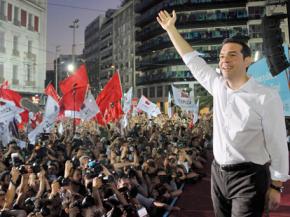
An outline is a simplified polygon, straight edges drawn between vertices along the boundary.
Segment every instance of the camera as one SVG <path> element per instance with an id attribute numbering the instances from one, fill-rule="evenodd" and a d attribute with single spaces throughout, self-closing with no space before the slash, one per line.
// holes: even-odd
<path id="1" fill-rule="evenodd" d="M 103 176 L 102 179 L 103 184 L 106 184 L 104 185 L 108 184 L 113 183 L 115 179 L 114 178 L 112 175 L 107 175 L 109 176 Z"/>
<path id="2" fill-rule="evenodd" d="M 33 173 L 37 174 L 38 173 L 41 171 L 41 168 L 39 163 L 38 162 L 34 162 L 31 166 Z"/>
<path id="3" fill-rule="evenodd" d="M 23 162 L 20 157 L 19 153 L 12 153 L 11 156 L 11 162 L 14 167 L 18 167 L 23 164 Z"/>
<path id="4" fill-rule="evenodd" d="M 20 165 L 18 168 L 19 171 L 21 175 L 25 174 L 29 171 L 27 171 L 25 165 Z"/>
<path id="5" fill-rule="evenodd" d="M 75 169 L 79 167 L 80 166 L 80 162 L 78 158 L 75 156 L 73 156 L 71 160 L 72 164 L 73 164 L 73 168 L 75 168 Z"/>
<path id="6" fill-rule="evenodd" d="M 50 133 L 41 133 L 39 136 L 39 138 L 41 141 L 45 141 L 49 139 Z"/>

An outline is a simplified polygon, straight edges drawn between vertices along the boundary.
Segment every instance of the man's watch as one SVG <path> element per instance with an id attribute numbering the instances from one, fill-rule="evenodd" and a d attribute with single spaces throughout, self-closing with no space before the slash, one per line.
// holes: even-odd
<path id="1" fill-rule="evenodd" d="M 270 189 L 271 188 L 279 192 L 280 193 L 282 193 L 284 189 L 284 188 L 285 187 L 281 186 L 282 187 L 276 186 L 271 183 L 270 185 Z"/>

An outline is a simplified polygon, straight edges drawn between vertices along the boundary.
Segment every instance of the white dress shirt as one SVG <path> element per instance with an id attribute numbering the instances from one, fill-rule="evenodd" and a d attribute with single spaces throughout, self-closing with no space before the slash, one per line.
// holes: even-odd
<path id="1" fill-rule="evenodd" d="M 244 162 L 251 162 L 262 165 L 270 161 L 270 171 L 272 180 L 286 181 L 290 176 L 288 176 L 289 168 L 289 159 L 285 122 L 283 111 L 283 105 L 278 94 L 275 90 L 261 85 L 251 78 L 241 87 L 237 90 L 231 90 L 223 78 L 221 74 L 217 74 L 202 58 L 198 57 L 198 53 L 194 51 L 183 56 L 183 60 L 199 83 L 213 96 L 214 103 L 213 110 L 213 151 L 215 159 L 219 164 L 234 164 Z"/>

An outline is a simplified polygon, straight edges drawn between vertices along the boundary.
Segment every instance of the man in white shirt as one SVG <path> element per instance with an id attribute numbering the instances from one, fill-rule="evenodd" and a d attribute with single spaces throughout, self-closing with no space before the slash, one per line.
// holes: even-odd
<path id="1" fill-rule="evenodd" d="M 212 166 L 212 187 L 211 191 L 215 214 L 219 217 L 228 216 L 247 217 L 251 216 L 255 217 L 262 216 L 265 205 L 270 209 L 278 209 L 280 202 L 283 182 L 288 180 L 289 165 L 286 135 L 285 120 L 283 114 L 283 105 L 277 92 L 261 85 L 247 75 L 247 69 L 251 63 L 251 52 L 247 44 L 237 39 L 224 39 L 220 53 L 219 67 L 222 74 L 217 74 L 192 48 L 182 37 L 175 28 L 176 16 L 174 10 L 171 16 L 167 11 L 160 11 L 156 20 L 168 34 L 175 48 L 200 84 L 212 94 L 214 100 L 213 125 L 213 144 L 214 160 Z"/>

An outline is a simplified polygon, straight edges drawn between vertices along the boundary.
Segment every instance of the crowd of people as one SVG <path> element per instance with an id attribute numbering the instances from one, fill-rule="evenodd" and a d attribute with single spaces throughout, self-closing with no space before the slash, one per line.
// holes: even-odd
<path id="1" fill-rule="evenodd" d="M 131 118 L 129 124 L 123 131 L 118 124 L 111 124 L 101 128 L 95 121 L 83 122 L 77 126 L 75 131 L 71 120 L 66 120 L 56 124 L 55 128 L 48 134 L 41 134 L 34 145 L 29 144 L 26 131 L 20 133 L 20 140 L 26 141 L 25 146 L 19 147 L 17 141 L 10 142 L 6 147 L 2 146 L 0 153 L 0 205 L 2 210 L 0 216 L 15 216 L 20 217 L 31 216 L 66 216 L 73 217 L 82 216 L 86 217 L 93 216 L 161 216 L 167 211 L 179 211 L 178 207 L 170 204 L 172 199 L 182 194 L 180 187 L 183 183 L 193 184 L 199 180 L 205 175 L 203 169 L 207 159 L 207 148 L 210 147 L 212 135 L 212 122 L 211 115 L 207 115 L 200 119 L 198 123 L 193 126 L 190 119 L 182 118 L 176 113 L 171 119 L 164 115 L 160 115 L 154 119 L 148 119 L 143 113 Z M 61 123 L 63 130 L 59 130 Z"/>

